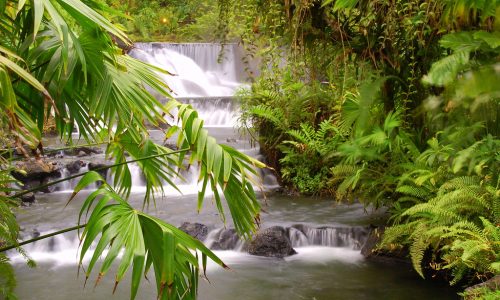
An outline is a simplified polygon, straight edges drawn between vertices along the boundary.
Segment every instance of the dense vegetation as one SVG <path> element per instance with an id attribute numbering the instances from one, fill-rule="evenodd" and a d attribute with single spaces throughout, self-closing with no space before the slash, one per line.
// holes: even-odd
<path id="1" fill-rule="evenodd" d="M 388 206 L 391 216 L 381 246 L 389 249 L 408 247 L 415 268 L 420 275 L 436 272 L 444 273 L 452 284 L 484 280 L 500 272 L 500 127 L 498 121 L 500 110 L 500 1 L 395 0 L 254 1 L 249 0 L 240 5 L 233 5 L 231 13 L 243 19 L 241 40 L 250 55 L 258 55 L 264 63 L 250 90 L 240 94 L 245 112 L 243 119 L 253 124 L 270 165 L 277 169 L 282 182 L 291 189 L 304 194 L 333 195 L 339 200 L 358 201 L 377 207 Z M 235 26 L 229 17 L 225 23 Z"/>
<path id="2" fill-rule="evenodd" d="M 160 126 L 162 113 L 181 105 L 172 100 L 166 107 L 147 94 L 141 84 L 145 82 L 167 96 L 166 87 L 156 79 L 149 67 L 122 54 L 113 41 L 130 42 L 116 26 L 130 33 L 134 40 L 203 41 L 239 41 L 246 50 L 249 58 L 258 57 L 262 64 L 259 76 L 248 75 L 253 80 L 252 89 L 239 93 L 244 111 L 243 120 L 252 123 L 270 165 L 276 169 L 282 183 L 298 193 L 333 196 L 340 201 L 357 201 L 377 207 L 388 207 L 391 217 L 380 248 L 408 248 L 415 270 L 423 276 L 440 272 L 453 284 L 467 285 L 500 274 L 500 149 L 498 116 L 500 112 L 500 0 L 291 0 L 115 1 L 84 1 L 85 5 L 75 0 L 13 1 L 0 1 L 0 87 L 3 139 L 16 141 L 13 145 L 39 155 L 41 132 L 50 114 L 55 116 L 57 130 L 63 139 L 68 139 L 76 123 L 86 140 L 108 142 L 107 152 L 120 165 L 129 154 L 132 159 L 149 158 L 140 164 L 148 180 L 147 203 L 175 171 L 170 165 L 181 166 L 185 156 L 149 141 L 143 120 Z M 142 271 L 153 265 L 161 298 L 175 298 L 184 293 L 196 298 L 197 274 L 202 268 L 188 249 L 200 249 L 217 262 L 221 263 L 209 250 L 162 221 L 135 211 L 126 201 L 130 188 L 130 172 L 124 163 L 114 170 L 117 182 L 103 185 L 85 201 L 82 212 L 94 207 L 84 234 L 84 248 L 102 232 L 102 246 L 112 246 L 101 271 L 106 272 L 121 245 L 127 249 L 119 269 L 119 279 L 132 264 L 134 277 L 131 295 L 135 295 Z M 234 218 L 239 233 L 248 234 L 254 229 L 258 206 L 250 185 L 238 180 L 254 161 L 214 142 L 201 128 L 201 122 L 189 107 L 181 106 L 181 119 L 179 149 L 191 149 L 193 157 L 202 162 L 203 185 L 221 186 L 230 206 L 239 203 L 230 199 L 244 199 L 244 206 Z M 2 160 L 0 211 L 0 244 L 16 245 L 18 228 L 10 209 L 18 200 L 7 185 L 11 182 L 9 160 Z M 6 255 L 0 254 L 1 293 L 10 297 L 15 283 Z M 89 173 L 76 190 L 91 182 L 104 180 L 96 173 Z M 177 247 L 176 257 L 162 257 L 165 247 Z M 119 230 L 130 218 L 136 225 L 126 232 Z M 110 223 L 97 222 L 104 215 Z M 484 297 L 498 298 L 498 293 Z"/>
<path id="3" fill-rule="evenodd" d="M 248 236 L 257 229 L 260 204 L 256 199 L 252 185 L 257 167 L 264 167 L 261 163 L 227 146 L 219 145 L 203 128 L 203 122 L 189 105 L 180 103 L 169 97 L 169 89 L 155 72 L 166 72 L 124 55 L 117 44 L 130 45 L 129 38 L 103 16 L 112 17 L 116 12 L 99 1 L 59 0 L 8 0 L 0 2 L 0 122 L 2 142 L 0 161 L 0 298 L 14 299 L 15 278 L 5 251 L 14 248 L 24 254 L 18 243 L 19 227 L 11 208 L 19 204 L 19 197 L 29 192 L 17 188 L 11 175 L 14 150 L 25 157 L 34 157 L 37 163 L 43 164 L 44 146 L 42 142 L 43 130 L 49 121 L 53 121 L 61 140 L 71 144 L 74 128 L 78 127 L 81 138 L 88 142 L 106 144 L 106 156 L 116 162 L 110 170 L 114 176 L 113 182 L 109 182 L 95 171 L 84 173 L 70 200 L 86 186 L 94 182 L 101 182 L 100 187 L 87 196 L 82 206 L 77 226 L 71 229 L 82 228 L 79 261 L 87 279 L 95 269 L 99 269 L 96 285 L 115 261 L 117 266 L 115 288 L 131 267 L 131 299 L 135 298 L 141 279 L 152 268 L 155 275 L 158 299 L 196 299 L 200 271 L 205 272 L 207 257 L 223 267 L 224 263 L 200 242 L 163 220 L 151 216 L 127 203 L 132 184 L 128 162 L 136 162 L 146 179 L 145 206 L 159 199 L 165 185 L 175 186 L 172 181 L 187 164 L 199 166 L 201 187 L 198 197 L 198 210 L 202 207 L 207 186 L 212 190 L 221 217 L 224 222 L 224 207 L 229 207 L 235 228 L 241 236 Z M 178 132 L 176 151 L 150 140 L 147 125 L 165 129 L 166 117 L 176 113 L 180 122 L 169 127 L 164 138 Z M 164 96 L 165 103 L 160 102 L 147 91 L 145 85 Z M 87 252 L 94 240 L 98 244 L 93 254 Z M 89 264 L 82 265 L 85 254 L 91 257 Z M 95 265 L 102 255 L 102 263 Z M 221 205 L 224 198 L 228 206 Z"/>
<path id="4" fill-rule="evenodd" d="M 155 0 L 149 1 L 135 0 L 106 0 L 106 3 L 121 13 L 112 19 L 115 23 L 128 32 L 132 40 L 137 41 L 150 41 L 189 42 L 212 42 L 221 39 L 218 19 L 219 17 L 218 0 L 190 0 L 186 1 L 176 0 Z"/>

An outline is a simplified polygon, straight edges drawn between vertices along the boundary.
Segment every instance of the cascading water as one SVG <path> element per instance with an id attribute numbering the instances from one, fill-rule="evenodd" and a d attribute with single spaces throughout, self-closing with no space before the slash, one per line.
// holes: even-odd
<path id="1" fill-rule="evenodd" d="M 176 181 L 183 195 L 167 187 L 164 198 L 156 200 L 156 206 L 147 208 L 148 212 L 177 226 L 186 221 L 206 224 L 211 230 L 204 242 L 236 272 L 225 272 L 220 267 L 208 264 L 208 274 L 213 286 L 201 282 L 199 299 L 293 299 L 427 299 L 431 298 L 452 299 L 448 290 L 439 294 L 419 281 L 407 269 L 384 267 L 365 261 L 358 250 L 367 237 L 367 226 L 374 217 L 366 214 L 362 205 L 334 205 L 328 200 L 281 197 L 273 194 L 268 198 L 262 218 L 262 228 L 277 225 L 286 229 L 288 239 L 298 253 L 282 260 L 252 256 L 245 252 L 245 242 L 238 238 L 233 229 L 223 228 L 217 211 L 211 201 L 206 199 L 200 213 L 196 212 L 196 193 L 198 189 L 196 167 L 182 172 L 185 181 Z M 258 157 L 260 151 L 234 128 L 239 115 L 239 108 L 232 98 L 236 89 L 244 85 L 243 67 L 240 62 L 241 52 L 236 45 L 226 45 L 223 64 L 217 63 L 221 46 L 212 44 L 193 44 L 141 43 L 132 52 L 133 56 L 167 70 L 177 76 L 161 75 L 174 91 L 174 96 L 183 102 L 192 104 L 198 111 L 211 135 L 220 143 L 228 144 L 253 157 Z M 82 289 L 83 280 L 76 277 L 77 250 L 79 241 L 74 232 L 39 241 L 24 248 L 38 263 L 39 267 L 35 270 L 28 269 L 21 263 L 25 260 L 14 252 L 10 252 L 10 257 L 15 264 L 19 285 L 17 292 L 20 299 L 51 299 L 56 300 L 73 299 L 108 299 L 115 279 L 111 273 L 102 279 L 101 287 Z M 34 232 L 49 233 L 75 224 L 84 195 L 80 195 L 65 207 L 75 181 L 59 187 L 60 192 L 37 195 L 37 203 L 17 215 L 24 239 L 32 237 Z M 142 207 L 144 183 L 140 169 L 135 165 L 130 165 L 134 187 L 129 202 L 136 207 Z M 144 282 L 137 299 L 156 299 L 156 290 L 153 284 Z M 115 295 L 115 299 L 129 298 L 129 279 L 125 278 Z M 277 186 L 276 178 L 269 173 L 263 175 L 265 183 Z M 151 136 L 159 141 L 163 139 L 161 132 L 151 132 Z M 79 172 L 90 169 L 88 160 Z M 62 170 L 65 175 L 70 171 Z"/>
<path id="2" fill-rule="evenodd" d="M 237 45 L 231 44 L 225 45 L 223 59 L 219 64 L 219 55 L 221 51 L 221 46 L 216 44 L 181 44 L 159 43 L 138 43 L 130 54 L 134 57 L 166 70 L 173 75 L 159 74 L 172 89 L 174 97 L 208 97 L 213 96 L 222 97 L 224 96 L 229 97 L 234 95 L 236 89 L 241 86 L 243 75 L 237 71 L 243 70 Z"/>

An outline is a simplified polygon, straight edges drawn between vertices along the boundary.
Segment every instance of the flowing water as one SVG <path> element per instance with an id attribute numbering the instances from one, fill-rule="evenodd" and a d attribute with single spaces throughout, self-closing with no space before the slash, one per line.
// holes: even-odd
<path id="1" fill-rule="evenodd" d="M 248 299 L 446 299 L 456 299 L 454 290 L 421 280 L 409 265 L 378 263 L 364 259 L 359 250 L 367 237 L 369 224 L 379 223 L 384 216 L 384 211 L 365 210 L 360 204 L 347 205 L 335 204 L 332 200 L 283 196 L 269 192 L 267 198 L 259 197 L 263 204 L 262 227 L 283 226 L 298 254 L 282 259 L 251 256 L 244 251 L 244 243 L 231 230 L 225 229 L 209 194 L 200 213 L 196 213 L 197 172 L 194 167 L 183 174 L 185 181 L 177 180 L 182 195 L 167 187 L 164 197 L 157 198 L 157 205 L 148 209 L 150 213 L 177 226 L 185 222 L 197 222 L 207 225 L 210 231 L 205 243 L 215 249 L 215 253 L 232 269 L 228 271 L 210 263 L 207 272 L 210 283 L 202 281 L 199 289 L 200 299 L 213 300 Z M 133 55 L 141 59 L 158 65 L 177 75 L 174 79 L 166 78 L 171 87 L 176 89 L 179 100 L 190 103 L 197 108 L 211 134 L 221 143 L 227 144 L 255 157 L 259 157 L 259 149 L 237 130 L 238 106 L 231 98 L 236 88 L 242 85 L 236 45 L 229 47 L 225 56 L 232 57 L 223 64 L 216 63 L 220 46 L 208 44 L 154 44 L 139 44 Z M 77 278 L 77 257 L 78 239 L 74 231 L 26 246 L 27 253 L 39 263 L 37 269 L 28 269 L 20 255 L 10 251 L 10 256 L 15 265 L 19 284 L 16 291 L 21 299 L 127 299 L 129 294 L 129 278 L 125 278 L 113 296 L 111 296 L 114 279 L 112 270 L 95 289 L 91 283 L 83 289 L 84 277 Z M 37 203 L 18 212 L 17 217 L 23 229 L 22 236 L 27 238 L 75 225 L 82 199 L 92 190 L 84 191 L 65 208 L 66 202 L 76 182 L 58 185 L 57 192 L 37 195 Z M 134 185 L 130 202 L 140 209 L 143 200 L 144 182 L 138 168 L 131 165 Z M 152 282 L 143 281 L 138 299 L 156 299 L 156 288 Z M 271 173 L 262 173 L 265 189 L 271 191 L 278 186 Z M 162 141 L 161 131 L 151 131 L 151 137 Z M 229 236 L 224 247 L 216 247 L 222 236 Z M 80 171 L 88 170 L 86 164 Z M 231 227 L 230 218 L 227 224 Z"/>

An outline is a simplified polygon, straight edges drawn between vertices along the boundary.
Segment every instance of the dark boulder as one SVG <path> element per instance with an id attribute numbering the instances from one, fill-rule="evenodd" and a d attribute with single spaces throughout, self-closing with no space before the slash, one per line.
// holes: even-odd
<path id="1" fill-rule="evenodd" d="M 197 223 L 184 222 L 179 228 L 181 230 L 195 238 L 201 241 L 205 240 L 208 234 L 208 228 L 207 226 L 203 224 Z"/>
<path id="2" fill-rule="evenodd" d="M 90 170 L 94 170 L 96 171 L 104 177 L 106 177 L 108 170 L 109 169 L 102 169 L 101 171 L 101 167 L 102 168 L 109 166 L 103 163 L 96 163 L 90 162 L 88 165 L 88 169 Z"/>
<path id="3" fill-rule="evenodd" d="M 281 258 L 295 254 L 297 253 L 293 248 L 290 240 L 286 231 L 283 227 L 277 226 L 273 226 L 257 233 L 253 240 L 249 243 L 248 248 L 248 252 L 253 255 L 269 257 L 276 257 Z"/>
<path id="4" fill-rule="evenodd" d="M 377 227 L 371 229 L 367 239 L 361 249 L 361 254 L 366 257 L 370 257 L 377 254 L 377 246 L 380 241 L 381 241 L 383 233 L 386 229 L 383 227 Z"/>
<path id="5" fill-rule="evenodd" d="M 62 150 L 65 155 L 74 156 L 83 156 L 102 153 L 102 150 L 98 148 L 94 147 L 89 147 L 83 146 L 79 147 L 76 147 L 69 149 Z"/>
<path id="6" fill-rule="evenodd" d="M 78 173 L 80 169 L 86 165 L 86 162 L 85 162 L 81 160 L 77 160 L 69 163 L 65 166 L 68 171 L 70 174 L 74 174 Z"/>
<path id="7" fill-rule="evenodd" d="M 31 192 L 26 194 L 25 194 L 21 196 L 20 195 L 20 200 L 24 203 L 34 203 L 35 201 L 35 194 Z"/>
<path id="8" fill-rule="evenodd" d="M 38 180 L 42 181 L 47 178 L 52 177 L 57 177 L 61 176 L 61 174 L 58 165 L 54 162 L 38 160 L 30 159 L 31 160 L 24 161 L 17 164 L 17 170 L 13 171 L 12 174 L 16 179 L 24 183 L 29 181 Z"/>
<path id="9" fill-rule="evenodd" d="M 361 248 L 361 254 L 366 258 L 379 261 L 386 262 L 402 263 L 412 264 L 408 257 L 408 249 L 403 247 L 396 247 L 393 249 L 384 249 L 377 247 L 382 240 L 385 229 L 384 225 L 379 227 L 372 227 L 365 242 Z"/>
<path id="10" fill-rule="evenodd" d="M 52 179 L 61 177 L 61 173 L 58 164 L 54 162 L 39 160 L 30 159 L 19 163 L 16 166 L 16 170 L 12 171 L 12 176 L 18 180 L 22 183 L 22 188 L 26 190 L 33 189 L 38 187 L 47 183 Z M 49 193 L 53 191 L 54 187 L 53 186 L 50 186 L 37 190 L 42 192 Z"/>
<path id="11" fill-rule="evenodd" d="M 237 234 L 235 229 L 222 229 L 217 233 L 215 234 L 213 243 L 209 246 L 213 250 L 232 250 L 236 248 L 236 247 L 240 242 L 240 240 L 238 234 Z"/>

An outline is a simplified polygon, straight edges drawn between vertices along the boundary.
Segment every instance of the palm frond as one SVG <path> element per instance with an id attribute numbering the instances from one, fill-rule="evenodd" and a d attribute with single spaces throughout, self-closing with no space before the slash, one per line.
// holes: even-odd
<path id="1" fill-rule="evenodd" d="M 116 274 L 115 289 L 130 267 L 132 267 L 131 299 L 135 299 L 142 276 L 153 266 L 159 299 L 179 299 L 179 295 L 185 295 L 183 299 L 196 299 L 198 278 L 200 270 L 205 274 L 207 257 L 223 267 L 227 268 L 222 261 L 199 241 L 173 226 L 135 209 L 112 188 L 104 183 L 100 188 L 90 194 L 82 206 L 79 217 L 79 224 L 84 221 L 85 217 L 91 212 L 84 230 L 81 235 L 80 266 L 82 266 L 84 257 L 88 254 L 92 256 L 86 269 L 86 280 L 94 269 L 98 260 L 102 255 L 103 259 L 96 285 L 107 272 L 122 250 L 123 252 Z M 88 172 L 74 189 L 76 194 L 86 186 L 96 181 L 106 181 L 96 172 Z M 93 253 L 88 252 L 95 239 L 99 240 Z M 200 267 L 197 250 L 202 255 L 202 263 Z"/>

